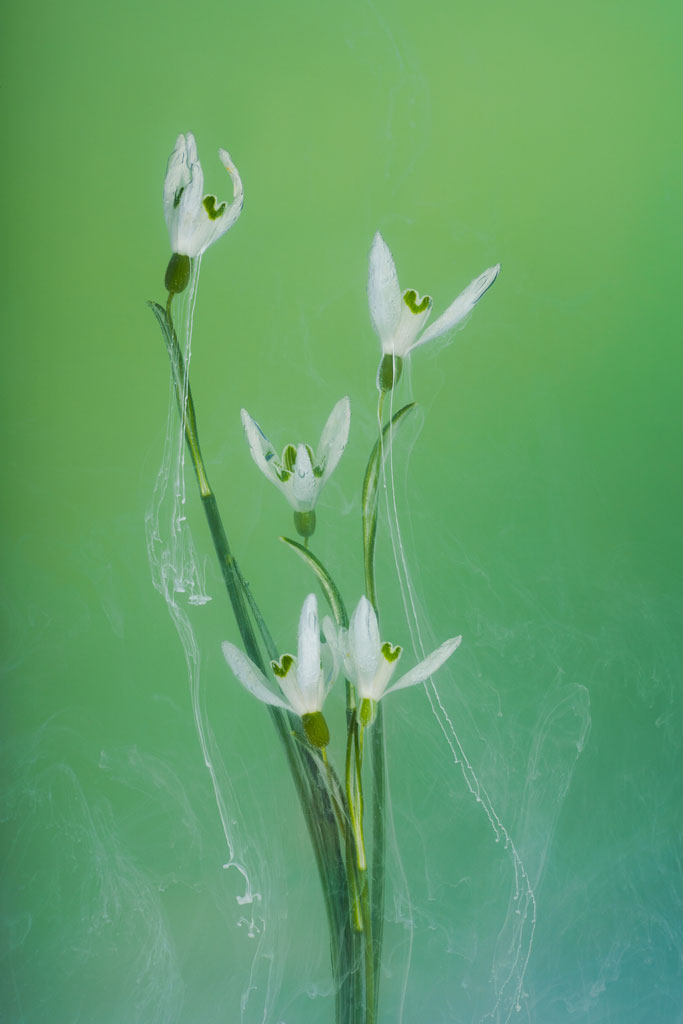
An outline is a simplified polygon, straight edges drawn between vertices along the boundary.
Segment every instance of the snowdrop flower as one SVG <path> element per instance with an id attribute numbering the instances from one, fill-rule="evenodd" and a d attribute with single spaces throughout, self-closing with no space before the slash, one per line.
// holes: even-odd
<path id="1" fill-rule="evenodd" d="M 415 667 L 389 685 L 402 653 L 402 648 L 380 640 L 377 618 L 373 606 L 364 595 L 354 610 L 348 630 L 336 626 L 332 619 L 327 615 L 323 621 L 323 632 L 346 676 L 356 687 L 357 694 L 361 701 L 360 720 L 363 725 L 369 725 L 374 720 L 377 702 L 391 692 L 421 683 L 434 673 L 452 655 L 462 640 L 461 636 L 447 640 Z"/>
<path id="2" fill-rule="evenodd" d="M 203 173 L 198 157 L 194 134 L 179 135 L 168 163 L 163 194 L 164 213 L 170 236 L 172 255 L 166 275 L 166 289 L 172 293 L 183 291 L 189 280 L 191 259 L 199 256 L 234 224 L 241 212 L 243 204 L 243 189 L 240 177 L 227 151 L 219 148 L 218 157 L 232 179 L 233 202 L 218 202 L 216 196 L 211 194 L 204 195 Z"/>
<path id="3" fill-rule="evenodd" d="M 336 404 L 324 427 L 316 452 L 307 444 L 288 444 L 280 457 L 255 420 L 242 408 L 241 415 L 244 428 L 252 456 L 257 466 L 282 492 L 294 510 L 294 519 L 297 532 L 307 539 L 315 531 L 315 514 L 314 507 L 321 490 L 338 463 L 347 443 L 350 423 L 350 401 L 346 396 Z"/>
<path id="4" fill-rule="evenodd" d="M 469 284 L 441 316 L 424 330 L 432 308 L 432 298 L 426 294 L 423 298 L 413 289 L 400 290 L 396 269 L 391 253 L 381 234 L 377 231 L 371 249 L 368 288 L 369 305 L 373 326 L 381 341 L 383 356 L 378 373 L 378 389 L 388 392 L 398 380 L 402 367 L 402 361 L 413 349 L 447 333 L 469 313 L 495 280 L 500 270 L 500 264 L 486 270 Z"/>
<path id="5" fill-rule="evenodd" d="M 298 636 L 298 655 L 283 654 L 278 661 L 271 662 L 271 667 L 283 696 L 279 696 L 271 690 L 269 681 L 259 669 L 239 648 L 228 642 L 223 643 L 222 648 L 226 661 L 237 678 L 250 693 L 263 702 L 290 711 L 301 717 L 305 733 L 312 745 L 323 749 L 329 742 L 329 730 L 322 712 L 323 703 L 336 675 L 336 662 L 325 672 L 321 665 L 321 647 L 316 597 L 311 593 L 304 601 L 299 623 Z"/>

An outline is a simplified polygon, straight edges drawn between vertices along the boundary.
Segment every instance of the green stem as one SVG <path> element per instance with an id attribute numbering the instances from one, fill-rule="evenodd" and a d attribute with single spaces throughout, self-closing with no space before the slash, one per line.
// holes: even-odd
<path id="1" fill-rule="evenodd" d="M 375 998 L 374 1009 L 377 1013 L 384 924 L 386 849 L 386 823 L 385 804 L 386 782 L 386 766 L 382 700 L 377 705 L 376 718 L 371 728 L 370 747 L 370 761 L 372 780 L 372 814 L 371 927 L 375 984 Z"/>
<path id="2" fill-rule="evenodd" d="M 362 815 L 362 796 L 360 779 L 358 770 L 357 747 L 357 716 L 353 710 L 348 730 L 345 767 L 345 786 L 352 831 L 354 837 L 358 867 L 360 871 L 366 871 L 367 863 L 363 838 Z"/>
<path id="3" fill-rule="evenodd" d="M 366 1009 L 365 1024 L 374 1024 L 377 1014 L 377 1007 L 378 993 L 375 981 L 376 975 L 376 960 L 374 954 L 376 944 L 373 940 L 373 930 L 372 921 L 374 916 L 371 910 L 367 872 L 361 872 L 361 904 L 365 937 L 364 950 L 365 980 L 365 1003 Z"/>
<path id="4" fill-rule="evenodd" d="M 312 843 L 329 924 L 333 978 L 335 982 L 336 1021 L 340 1024 L 357 1024 L 356 967 L 358 956 L 357 941 L 353 938 L 348 915 L 349 887 L 335 814 L 320 760 L 294 742 L 293 732 L 300 732 L 300 721 L 293 715 L 273 706 L 267 708 L 283 746 Z M 201 500 L 232 608 L 245 649 L 251 660 L 264 672 L 265 666 L 248 612 L 245 593 L 252 607 L 256 607 L 233 558 L 215 497 L 210 486 L 200 447 L 193 399 L 171 315 L 171 293 L 165 309 L 156 303 L 149 303 L 161 327 L 171 363 L 176 395 L 187 446 L 198 482 Z M 254 615 L 261 626 L 267 647 L 273 644 L 260 615 Z"/>
<path id="5" fill-rule="evenodd" d="M 373 977 L 374 989 L 373 1014 L 377 1014 L 383 936 L 385 892 L 386 844 L 385 797 L 386 785 L 386 769 L 382 702 L 379 701 L 370 739 L 370 757 L 372 780 L 372 858 L 370 877 L 370 895 L 371 899 L 370 930 L 366 935 L 366 952 L 369 934 L 373 958 Z M 395 430 L 415 405 L 411 403 L 403 407 L 383 427 L 384 392 L 380 391 L 377 410 L 378 437 L 370 454 L 362 487 L 362 525 L 364 568 L 366 594 L 379 618 L 377 603 L 375 561 L 378 514 L 378 493 L 386 454 L 393 441 Z"/>
<path id="6" fill-rule="evenodd" d="M 376 949 L 373 939 L 373 909 L 371 905 L 363 831 L 362 752 L 357 715 L 355 709 L 352 713 L 348 731 L 346 757 L 346 791 L 355 850 L 354 867 L 357 871 L 358 884 L 353 893 L 357 901 L 354 905 L 354 926 L 363 933 L 365 1012 L 364 1024 L 374 1024 L 377 1012 L 377 987 L 375 981 L 377 973 Z"/>
<path id="7" fill-rule="evenodd" d="M 378 437 L 370 453 L 362 487 L 362 528 L 364 567 L 366 595 L 377 612 L 376 582 L 375 575 L 375 548 L 376 544 L 378 492 L 385 457 L 392 443 L 397 428 L 415 407 L 415 403 L 410 403 L 401 408 L 384 427 L 380 426 L 383 406 L 383 393 L 380 393 L 378 404 Z"/>

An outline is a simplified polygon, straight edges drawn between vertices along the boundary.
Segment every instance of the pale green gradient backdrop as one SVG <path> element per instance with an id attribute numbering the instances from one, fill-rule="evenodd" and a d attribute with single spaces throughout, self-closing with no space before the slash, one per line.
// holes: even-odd
<path id="1" fill-rule="evenodd" d="M 246 210 L 234 229 L 204 259 L 195 322 L 193 377 L 205 453 L 242 562 L 283 646 L 291 646 L 298 607 L 311 582 L 274 538 L 290 528 L 285 507 L 251 465 L 240 434 L 239 409 L 244 404 L 278 441 L 316 438 L 333 401 L 348 392 L 354 412 L 351 446 L 322 503 L 319 551 L 340 570 L 349 604 L 360 594 L 357 491 L 372 433 L 373 380 L 378 352 L 366 305 L 367 251 L 378 227 L 393 249 L 402 283 L 432 293 L 438 313 L 479 270 L 500 260 L 504 270 L 462 334 L 415 353 L 410 383 L 424 418 L 396 466 L 407 550 L 431 639 L 464 633 L 454 672 L 441 683 L 468 755 L 519 849 L 537 891 L 537 923 L 519 1018 L 539 1024 L 668 1024 L 683 1019 L 680 846 L 681 399 L 680 6 L 673 3 L 379 3 L 200 5 L 37 5 L 8 12 L 3 55 L 5 114 L 5 538 L 3 1006 L 11 1022 L 208 1024 L 238 1021 L 256 944 L 239 925 L 241 877 L 220 867 L 229 858 L 194 731 L 182 649 L 148 571 L 143 525 L 162 451 L 168 394 L 166 355 L 145 299 L 160 298 L 168 249 L 160 195 L 166 159 L 179 130 L 195 131 L 209 189 L 227 191 L 214 151 L 227 145 L 245 181 Z M 389 902 L 384 1024 L 397 1021 L 408 916 L 417 936 L 404 1006 L 404 1021 L 478 1022 L 496 1002 L 488 975 L 510 892 L 510 874 L 421 697 L 412 691 L 386 705 L 396 838 L 414 902 Z M 195 498 L 188 509 L 215 601 L 194 618 L 204 656 L 203 691 L 232 786 L 238 851 L 261 891 L 274 972 L 259 959 L 243 1021 L 294 1024 L 331 1021 L 323 917 L 305 837 L 261 708 L 237 692 L 221 661 L 217 641 L 233 634 Z M 403 630 L 386 547 L 381 552 L 383 594 L 394 640 Z"/>

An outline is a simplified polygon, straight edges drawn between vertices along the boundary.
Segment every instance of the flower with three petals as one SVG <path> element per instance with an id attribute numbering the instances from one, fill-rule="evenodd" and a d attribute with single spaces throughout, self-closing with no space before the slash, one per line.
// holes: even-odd
<path id="1" fill-rule="evenodd" d="M 368 297 L 372 323 L 381 343 L 383 356 L 378 373 L 378 386 L 381 391 L 389 391 L 399 379 L 403 360 L 413 349 L 445 334 L 463 320 L 496 279 L 500 270 L 500 263 L 486 270 L 471 282 L 446 310 L 428 327 L 424 328 L 432 310 L 432 298 L 427 295 L 422 297 L 413 289 L 400 290 L 395 264 L 389 248 L 378 231 L 371 247 L 368 287 Z"/>
<path id="2" fill-rule="evenodd" d="M 204 180 L 193 133 L 179 134 L 168 163 L 163 193 L 164 213 L 169 232 L 172 254 L 166 276 L 166 288 L 173 293 L 183 291 L 189 281 L 190 259 L 201 256 L 209 246 L 229 230 L 240 215 L 243 205 L 243 187 L 239 174 L 226 150 L 220 148 L 217 155 L 232 180 L 233 200 L 219 202 L 214 194 L 204 194 Z"/>
<path id="3" fill-rule="evenodd" d="M 292 712 L 301 717 L 305 733 L 312 745 L 321 748 L 329 743 L 329 729 L 322 713 L 324 701 L 336 675 L 336 662 L 332 651 L 321 645 L 316 598 L 313 593 L 304 600 L 299 623 L 297 657 L 284 653 L 278 661 L 271 661 L 271 668 L 282 695 L 272 692 L 272 684 L 260 670 L 240 649 L 230 642 L 224 642 L 222 648 L 225 659 L 236 677 L 247 690 L 260 701 Z M 324 668 L 321 662 L 323 656 L 327 662 Z"/>
<path id="4" fill-rule="evenodd" d="M 323 621 L 323 633 L 347 679 L 355 685 L 357 694 L 361 701 L 360 714 L 361 723 L 368 726 L 374 719 L 376 703 L 390 692 L 412 686 L 425 681 L 450 657 L 461 643 L 461 636 L 447 640 L 412 669 L 389 685 L 398 665 L 403 649 L 380 639 L 377 617 L 370 600 L 363 596 L 354 610 L 348 630 L 337 626 L 328 615 Z"/>
<path id="5" fill-rule="evenodd" d="M 336 404 L 325 425 L 316 450 L 305 444 L 287 444 L 280 457 L 256 421 L 243 408 L 241 415 L 246 436 L 253 459 L 259 468 L 282 492 L 293 509 L 296 529 L 304 537 L 310 537 L 315 529 L 315 515 L 314 508 L 322 488 L 337 465 L 346 446 L 350 424 L 350 400 L 346 396 Z"/>

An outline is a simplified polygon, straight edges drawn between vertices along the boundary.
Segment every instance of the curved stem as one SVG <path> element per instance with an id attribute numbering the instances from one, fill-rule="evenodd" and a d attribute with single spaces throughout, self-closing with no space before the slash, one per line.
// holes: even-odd
<path id="1" fill-rule="evenodd" d="M 369 942 L 373 960 L 373 1016 L 377 1014 L 384 920 L 386 848 L 385 793 L 386 789 L 386 767 L 382 702 L 379 701 L 370 739 L 370 756 L 372 780 L 372 855 L 370 902 L 370 927 L 366 934 L 366 950 Z M 377 409 L 378 436 L 369 457 L 362 489 L 362 531 L 366 596 L 373 606 L 378 617 L 375 568 L 378 492 L 386 454 L 393 441 L 394 431 L 416 404 L 410 403 L 403 407 L 383 426 L 384 391 L 380 391 Z"/>
<path id="2" fill-rule="evenodd" d="M 309 833 L 320 878 L 329 925 L 333 977 L 335 984 L 335 1014 L 338 1024 L 357 1024 L 356 971 L 358 949 L 349 924 L 349 886 L 335 812 L 325 775 L 325 766 L 307 750 L 294 742 L 293 732 L 300 732 L 300 721 L 293 715 L 270 705 L 269 713 L 283 746 Z M 169 293 L 166 309 L 156 303 L 149 303 L 161 328 L 171 363 L 175 391 L 185 438 L 199 487 L 201 500 L 228 595 L 244 647 L 250 659 L 264 672 L 265 666 L 249 614 L 247 601 L 254 611 L 256 606 L 233 557 L 216 500 L 210 485 L 199 442 L 195 409 L 186 369 L 171 316 L 172 293 Z M 273 644 L 260 613 L 255 615 L 267 648 Z"/>

